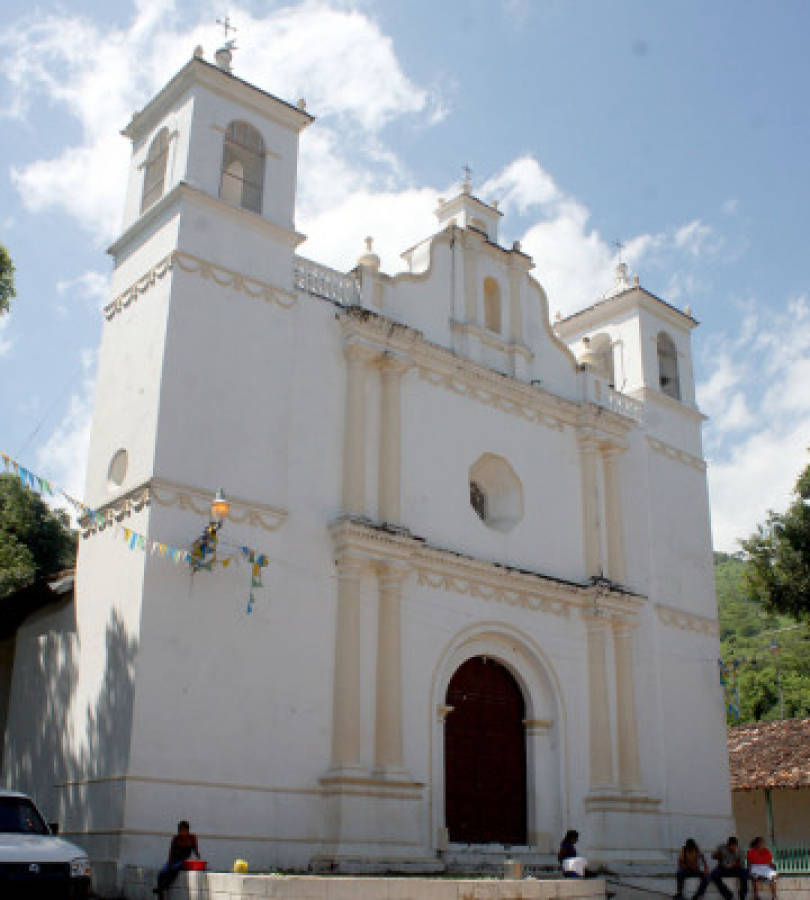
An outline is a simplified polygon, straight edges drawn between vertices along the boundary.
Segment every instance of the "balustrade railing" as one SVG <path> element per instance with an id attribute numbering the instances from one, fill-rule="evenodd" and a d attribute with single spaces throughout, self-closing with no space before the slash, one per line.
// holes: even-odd
<path id="1" fill-rule="evenodd" d="M 316 296 L 347 305 L 353 305 L 358 303 L 360 295 L 360 283 L 358 277 L 352 274 L 346 274 L 303 258 L 297 257 L 294 263 L 293 279 L 295 288 Z"/>
<path id="2" fill-rule="evenodd" d="M 803 845 L 795 845 L 797 846 L 778 847 L 774 849 L 774 864 L 778 872 L 782 873 L 799 874 L 810 874 L 810 847 Z"/>
<path id="3" fill-rule="evenodd" d="M 586 375 L 586 400 L 597 405 L 633 419 L 640 422 L 643 417 L 643 403 L 614 389 L 604 380 L 587 371 Z"/>

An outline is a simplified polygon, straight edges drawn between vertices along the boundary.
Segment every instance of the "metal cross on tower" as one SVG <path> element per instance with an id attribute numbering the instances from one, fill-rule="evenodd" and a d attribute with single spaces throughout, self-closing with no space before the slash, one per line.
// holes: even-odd
<path id="1" fill-rule="evenodd" d="M 231 25 L 229 15 L 226 14 L 224 18 L 217 18 L 215 22 L 223 27 L 225 41 L 228 42 L 228 35 L 230 31 L 236 32 L 237 28 Z"/>
<path id="2" fill-rule="evenodd" d="M 620 240 L 616 239 L 611 242 L 611 245 L 615 247 L 617 251 L 618 257 L 618 262 L 621 263 L 622 261 L 622 252 L 625 248 L 625 244 Z"/>
<path id="3" fill-rule="evenodd" d="M 471 188 L 471 179 L 472 171 L 469 165 L 465 164 L 462 168 L 462 172 L 464 173 L 463 186 L 463 190 L 468 193 L 470 192 Z"/>

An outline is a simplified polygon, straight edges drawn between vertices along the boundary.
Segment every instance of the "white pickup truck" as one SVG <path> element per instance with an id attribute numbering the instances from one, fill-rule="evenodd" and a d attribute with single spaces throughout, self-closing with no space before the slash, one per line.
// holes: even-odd
<path id="1" fill-rule="evenodd" d="M 22 793 L 0 790 L 0 896 L 5 900 L 20 898 L 65 898 L 69 900 L 82 900 L 89 896 L 91 871 L 87 855 L 81 848 L 53 834 L 30 798 Z"/>

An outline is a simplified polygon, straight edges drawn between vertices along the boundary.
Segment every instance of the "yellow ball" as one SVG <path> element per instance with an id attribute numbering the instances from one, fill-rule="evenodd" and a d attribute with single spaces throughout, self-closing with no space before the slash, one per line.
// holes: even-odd
<path id="1" fill-rule="evenodd" d="M 243 859 L 236 859 L 233 864 L 233 872 L 243 874 L 248 872 L 248 862 Z"/>

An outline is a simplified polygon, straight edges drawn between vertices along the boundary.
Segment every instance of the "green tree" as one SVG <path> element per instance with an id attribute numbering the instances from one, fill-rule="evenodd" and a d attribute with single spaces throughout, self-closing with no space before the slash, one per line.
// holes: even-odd
<path id="1" fill-rule="evenodd" d="M 10 474 L 2 474 L 0 478 L 0 599 L 40 578 L 47 577 L 74 564 L 76 552 L 76 534 L 70 530 L 68 516 L 61 510 L 52 510 L 33 492 L 22 486 L 18 478 Z"/>
<path id="2" fill-rule="evenodd" d="M 771 611 L 787 614 L 798 621 L 810 622 L 810 464 L 803 471 L 796 482 L 793 501 L 784 513 L 769 512 L 766 524 L 758 526 L 757 532 L 741 544 L 749 558 L 746 573 L 749 590 Z"/>
<path id="3" fill-rule="evenodd" d="M 780 718 L 780 684 L 782 697 L 781 710 L 785 717 L 810 716 L 810 627 L 796 624 L 792 617 L 769 610 L 758 597 L 752 595 L 748 585 L 748 560 L 741 554 L 715 553 L 715 575 L 722 657 L 725 662 L 728 699 L 734 705 L 739 704 L 739 718 L 733 711 L 727 713 L 728 724 Z"/>
<path id="4" fill-rule="evenodd" d="M 0 243 L 0 314 L 7 312 L 10 307 L 10 300 L 16 296 L 15 283 L 15 268 L 7 249 Z"/>

